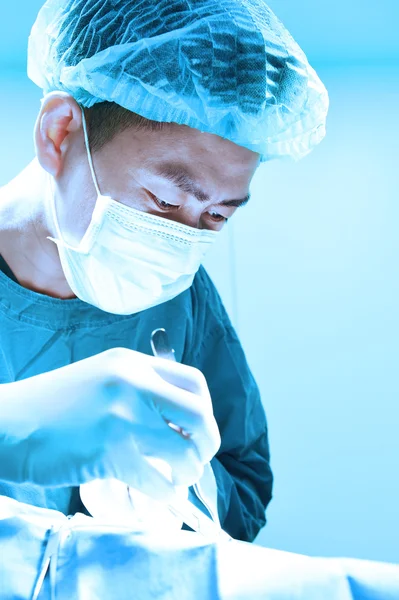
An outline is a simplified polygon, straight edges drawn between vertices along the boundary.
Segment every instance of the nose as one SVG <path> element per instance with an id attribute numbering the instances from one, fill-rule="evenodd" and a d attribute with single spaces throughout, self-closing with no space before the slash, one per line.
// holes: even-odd
<path id="1" fill-rule="evenodd" d="M 205 229 L 202 221 L 202 212 L 199 210 L 189 209 L 181 207 L 179 210 L 165 216 L 170 220 L 196 229 Z"/>

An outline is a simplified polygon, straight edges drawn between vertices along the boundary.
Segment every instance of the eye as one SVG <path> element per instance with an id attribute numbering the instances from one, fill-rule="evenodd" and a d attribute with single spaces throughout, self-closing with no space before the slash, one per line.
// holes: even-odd
<path id="1" fill-rule="evenodd" d="M 158 206 L 160 208 L 163 210 L 167 210 L 175 208 L 179 208 L 179 205 L 176 205 L 165 202 L 167 201 L 162 200 L 154 195 L 155 194 L 150 194 L 153 200 Z"/>
<path id="2" fill-rule="evenodd" d="M 211 219 L 217 222 L 227 222 L 228 220 L 228 218 L 223 216 L 216 212 L 212 211 L 208 213 L 210 215 Z"/>

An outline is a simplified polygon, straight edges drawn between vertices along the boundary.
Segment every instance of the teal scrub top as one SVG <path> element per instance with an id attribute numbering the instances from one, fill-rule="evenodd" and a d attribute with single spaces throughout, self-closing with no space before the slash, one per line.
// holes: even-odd
<path id="1" fill-rule="evenodd" d="M 170 301 L 153 308 L 128 316 L 109 314 L 78 299 L 62 300 L 37 293 L 20 286 L 2 258 L 0 264 L 0 384 L 13 382 L 62 367 L 115 347 L 125 347 L 151 355 L 150 338 L 153 329 L 166 328 L 178 361 L 196 367 L 204 373 L 211 393 L 215 417 L 219 427 L 222 441 L 220 450 L 211 463 L 216 478 L 218 490 L 218 511 L 223 528 L 236 539 L 252 541 L 266 521 L 265 510 L 271 498 L 273 477 L 270 467 L 268 438 L 266 418 L 257 386 L 250 371 L 242 348 L 215 287 L 204 269 L 199 270 L 190 289 Z M 0 495 L 5 495 L 36 506 L 58 510 L 67 515 L 78 511 L 87 513 L 80 500 L 78 488 L 55 488 L 36 486 L 32 484 L 11 484 L 0 480 Z M 57 399 L 48 398 L 49 403 Z"/>

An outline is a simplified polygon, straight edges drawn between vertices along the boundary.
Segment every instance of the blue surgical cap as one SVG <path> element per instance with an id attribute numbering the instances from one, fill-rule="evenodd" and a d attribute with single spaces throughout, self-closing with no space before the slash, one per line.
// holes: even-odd
<path id="1" fill-rule="evenodd" d="M 328 103 L 327 91 L 301 49 L 263 0 L 48 0 L 40 11 L 29 38 L 28 61 L 28 76 L 47 93 L 57 90 L 67 92 L 85 108 L 103 101 L 113 102 L 148 119 L 163 122 L 173 122 L 218 135 L 260 154 L 262 161 L 286 157 L 299 160 L 324 138 Z"/>

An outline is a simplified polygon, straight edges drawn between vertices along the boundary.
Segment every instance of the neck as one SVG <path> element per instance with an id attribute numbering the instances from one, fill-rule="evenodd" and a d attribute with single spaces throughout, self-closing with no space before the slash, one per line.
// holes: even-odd
<path id="1" fill-rule="evenodd" d="M 66 280 L 61 265 L 56 245 L 46 237 L 50 236 L 56 236 L 47 202 L 48 194 L 48 175 L 35 159 L 13 180 L 0 190 L 0 252 L 21 285 L 26 288 L 49 296 L 66 299 L 75 297 Z"/>

